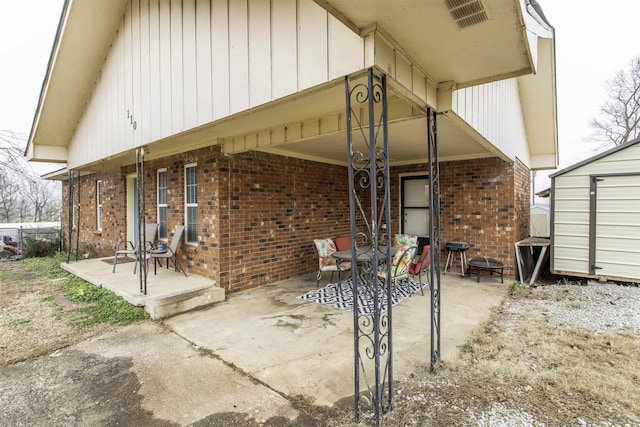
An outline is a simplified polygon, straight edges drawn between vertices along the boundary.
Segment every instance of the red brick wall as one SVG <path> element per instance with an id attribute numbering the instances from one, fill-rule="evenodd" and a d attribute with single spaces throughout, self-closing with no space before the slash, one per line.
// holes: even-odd
<path id="1" fill-rule="evenodd" d="M 114 254 L 116 243 L 122 238 L 126 238 L 126 215 L 125 178 L 121 174 L 113 173 L 94 174 L 76 179 L 74 189 L 74 198 L 76 206 L 78 205 L 78 181 L 80 185 L 79 203 L 80 207 L 79 244 L 79 256 L 95 251 L 98 256 L 108 256 Z M 68 181 L 64 181 L 62 187 L 62 229 L 65 245 L 69 243 L 68 236 L 68 204 L 69 190 Z M 102 180 L 103 232 L 98 232 L 97 227 L 96 180 Z M 73 224 L 74 230 L 72 249 L 75 252 L 77 224 Z"/>
<path id="2" fill-rule="evenodd" d="M 231 290 L 245 289 L 316 270 L 318 262 L 313 258 L 312 243 L 314 238 L 332 237 L 349 233 L 347 170 L 343 167 L 294 159 L 262 153 L 254 152 L 241 155 L 231 156 L 220 165 L 220 184 L 221 246 L 228 259 L 220 279 Z"/>
<path id="3" fill-rule="evenodd" d="M 529 237 L 530 233 L 531 194 L 531 171 L 521 161 L 517 160 L 514 166 L 514 180 L 515 202 L 515 216 L 516 226 L 514 230 L 514 241 L 518 241 L 523 239 Z"/>
<path id="4" fill-rule="evenodd" d="M 197 163 L 198 205 L 198 245 L 183 246 L 178 253 L 188 273 L 211 278 L 231 293 L 317 270 L 317 262 L 313 257 L 312 242 L 314 238 L 331 237 L 349 234 L 347 168 L 256 152 L 226 156 L 215 146 L 146 162 L 145 169 L 147 222 L 157 221 L 156 196 L 157 168 L 167 168 L 168 227 L 170 241 L 174 226 L 184 224 L 184 164 Z M 480 255 L 498 258 L 511 267 L 506 273 L 514 275 L 515 260 L 512 244 L 528 234 L 529 196 L 529 170 L 520 163 L 510 165 L 496 158 L 441 163 L 442 241 L 461 239 L 470 243 L 469 257 Z M 123 168 L 122 174 L 96 174 L 81 178 L 81 241 L 94 246 L 100 256 L 111 256 L 117 240 L 126 236 L 126 174 L 136 172 L 132 166 Z M 394 235 L 399 229 L 399 173 L 426 171 L 425 164 L 393 168 L 391 173 L 392 223 L 389 228 Z M 96 233 L 95 184 L 97 179 L 103 179 L 103 233 Z M 66 199 L 63 200 L 63 215 L 66 219 Z M 65 199 L 68 193 L 66 184 L 64 194 Z"/>
<path id="5" fill-rule="evenodd" d="M 514 247 L 514 243 L 529 235 L 529 202 L 530 186 L 529 171 L 521 162 L 511 165 L 497 158 L 487 158 L 470 160 L 445 162 L 440 163 L 441 215 L 441 238 L 443 263 L 446 259 L 444 244 L 449 241 L 458 240 L 469 242 L 471 246 L 467 253 L 468 260 L 479 255 L 498 259 L 506 264 L 505 275 L 515 277 L 517 269 Z M 394 169 L 392 176 L 392 188 L 399 188 L 399 173 L 424 172 L 428 169 L 426 165 L 413 165 Z M 392 218 L 398 218 L 399 194 L 396 190 L 392 195 Z M 394 224 L 394 230 L 398 230 L 399 224 Z"/>

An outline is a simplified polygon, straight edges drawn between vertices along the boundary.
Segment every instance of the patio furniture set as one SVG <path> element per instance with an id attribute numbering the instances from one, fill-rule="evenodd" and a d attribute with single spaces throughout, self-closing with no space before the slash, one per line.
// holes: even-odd
<path id="1" fill-rule="evenodd" d="M 355 253 L 356 259 L 353 259 L 352 243 L 350 237 L 337 237 L 333 238 L 315 239 L 313 249 L 319 263 L 319 267 L 316 278 L 319 284 L 323 272 L 330 271 L 332 282 L 334 273 L 337 272 L 337 280 L 341 282 L 341 274 L 351 269 L 355 263 L 360 268 L 371 268 L 371 261 L 373 257 L 372 249 L 370 245 L 357 248 Z M 394 244 L 391 249 L 392 260 L 391 275 L 393 283 L 397 285 L 398 281 L 417 275 L 421 283 L 421 273 L 428 271 L 430 263 L 430 245 L 425 245 L 421 254 L 417 254 L 418 247 L 416 235 L 397 234 L 394 238 Z M 505 283 L 503 276 L 506 265 L 498 260 L 486 257 L 476 257 L 467 262 L 466 251 L 470 246 L 469 242 L 453 241 L 444 245 L 448 253 L 444 274 L 452 269 L 457 254 L 462 274 L 470 276 L 474 271 L 478 283 L 481 276 L 484 272 L 492 276 L 495 272 L 500 275 L 501 283 Z M 388 270 L 382 265 L 378 267 L 378 277 L 385 279 Z M 386 247 L 378 246 L 378 259 L 384 259 L 386 255 Z"/>
<path id="2" fill-rule="evenodd" d="M 319 267 L 317 275 L 318 285 L 323 272 L 332 271 L 331 280 L 333 280 L 333 273 L 337 272 L 339 284 L 341 280 L 341 273 L 351 269 L 355 264 L 357 268 L 370 271 L 374 257 L 373 248 L 370 244 L 355 248 L 355 260 L 351 239 L 347 237 L 315 239 L 313 248 L 319 263 Z M 417 275 L 422 284 L 422 273 L 429 268 L 430 257 L 428 256 L 430 249 L 429 245 L 425 246 L 420 256 L 416 256 L 418 248 L 417 237 L 411 235 L 399 234 L 395 236 L 393 246 L 389 248 L 392 257 L 391 268 L 387 270 L 386 265 L 381 261 L 377 267 L 377 276 L 381 279 L 386 279 L 389 270 L 392 283 L 396 285 L 401 281 Z M 387 250 L 386 246 L 378 246 L 377 260 L 382 260 L 386 259 Z"/>
<path id="3" fill-rule="evenodd" d="M 145 224 L 145 235 L 146 241 L 145 243 L 146 261 L 147 272 L 152 259 L 154 266 L 154 274 L 156 274 L 157 263 L 166 260 L 166 267 L 168 270 L 170 260 L 173 264 L 175 271 L 181 271 L 187 277 L 185 270 L 181 265 L 177 256 L 177 249 L 183 234 L 185 227 L 181 225 L 176 227 L 171 241 L 168 247 L 163 241 L 156 242 L 157 231 L 159 224 L 157 223 Z M 119 241 L 116 246 L 112 272 L 115 273 L 117 264 L 118 256 L 131 256 L 135 257 L 134 273 L 135 275 L 139 261 L 139 241 L 134 242 L 128 241 Z"/>

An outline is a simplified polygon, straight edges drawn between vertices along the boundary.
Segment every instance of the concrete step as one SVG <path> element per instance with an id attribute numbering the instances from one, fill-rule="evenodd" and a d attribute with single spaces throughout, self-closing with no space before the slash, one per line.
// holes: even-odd
<path id="1" fill-rule="evenodd" d="M 217 286 L 211 286 L 206 288 L 177 294 L 172 296 L 159 297 L 146 300 L 144 306 L 145 311 L 155 320 L 168 317 L 225 300 L 225 290 Z"/>

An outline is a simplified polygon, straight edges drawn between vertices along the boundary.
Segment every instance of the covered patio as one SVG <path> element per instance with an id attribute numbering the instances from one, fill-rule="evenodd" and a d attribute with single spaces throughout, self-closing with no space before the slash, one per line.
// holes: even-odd
<path id="1" fill-rule="evenodd" d="M 302 300 L 298 296 L 318 287 L 313 273 L 232 294 L 225 299 L 223 290 L 208 280 L 193 276 L 187 277 L 170 269 L 159 269 L 156 277 L 152 270 L 148 282 L 148 295 L 142 296 L 138 289 L 138 276 L 133 274 L 133 263 L 120 265 L 115 274 L 111 272 L 111 265 L 97 258 L 64 264 L 63 268 L 91 282 L 112 290 L 133 304 L 153 308 L 167 306 L 166 302 L 188 300 L 187 295 L 201 293 L 204 299 L 220 298 L 218 303 L 167 318 L 164 322 L 186 340 L 211 352 L 221 359 L 273 388 L 292 396 L 299 395 L 311 398 L 319 405 L 333 405 L 353 395 L 353 313 Z M 472 332 L 488 318 L 493 308 L 499 305 L 509 290 L 509 283 L 501 284 L 498 278 L 484 279 L 478 284 L 474 278 L 461 276 L 457 271 L 441 276 L 441 303 L 448 308 L 441 313 L 441 353 L 443 361 L 455 357 L 459 350 L 469 339 Z M 419 363 L 429 365 L 430 316 L 428 288 L 423 296 L 418 292 L 394 307 L 394 375 L 398 377 L 411 373 Z M 325 286 L 328 280 L 323 280 L 320 285 Z"/>

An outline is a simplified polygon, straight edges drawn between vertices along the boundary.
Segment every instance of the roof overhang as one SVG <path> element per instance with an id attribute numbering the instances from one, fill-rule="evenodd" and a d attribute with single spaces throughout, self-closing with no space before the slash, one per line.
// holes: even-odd
<path id="1" fill-rule="evenodd" d="M 383 28 L 403 49 L 405 54 L 437 83 L 451 81 L 461 88 L 532 73 L 534 69 L 535 53 L 531 51 L 523 10 L 526 6 L 523 0 L 467 0 L 463 1 L 441 0 L 426 1 L 420 0 L 389 1 L 385 0 L 313 0 L 355 31 L 362 34 L 373 24 Z M 462 28 L 456 22 L 446 4 L 472 3 L 474 7 L 483 7 L 487 19 Z"/>
<path id="2" fill-rule="evenodd" d="M 46 72 L 25 153 L 27 160 L 60 163 L 66 163 L 66 147 L 67 147 L 106 55 L 127 4 L 127 0 L 65 0 L 54 43 Z"/>
<path id="3" fill-rule="evenodd" d="M 460 29 L 445 5 L 449 1 L 404 0 L 398 3 L 384 0 L 314 0 L 363 37 L 375 28 L 401 50 L 401 54 L 426 77 L 434 88 L 445 82 L 460 88 L 522 75 L 520 84 L 525 114 L 537 117 L 526 123 L 535 164 L 555 164 L 557 144 L 555 114 L 555 70 L 552 33 L 548 44 L 544 40 L 544 26 L 531 17 L 529 0 L 467 0 L 481 3 L 488 17 L 485 21 Z M 67 149 L 125 9 L 128 0 L 69 0 L 65 5 L 25 154 L 33 161 L 67 162 Z M 229 153 L 253 149 L 335 163 L 344 163 L 344 129 L 305 136 L 305 124 L 313 117 L 303 115 L 310 106 L 324 104 L 327 109 L 315 113 L 315 117 L 344 113 L 344 88 L 341 80 L 295 95 L 153 143 L 153 156 L 175 152 L 177 145 L 182 151 L 218 143 Z M 487 141 L 475 134 L 470 126 L 463 126 L 454 118 L 442 115 L 439 125 L 440 160 L 498 156 L 507 159 Z M 394 142 L 390 155 L 397 163 L 416 162 L 416 150 L 420 150 L 426 134 L 424 112 L 417 111 L 391 120 L 390 137 Z M 282 130 L 300 129 L 300 138 L 281 144 L 260 145 L 260 134 L 276 135 Z M 86 167 L 113 169 L 133 159 L 133 149 Z M 416 101 L 395 87 L 401 111 L 415 106 Z M 333 95 L 332 101 L 317 101 Z M 246 145 L 241 149 L 234 148 L 237 143 Z M 438 111 L 437 103 L 429 103 Z"/>

